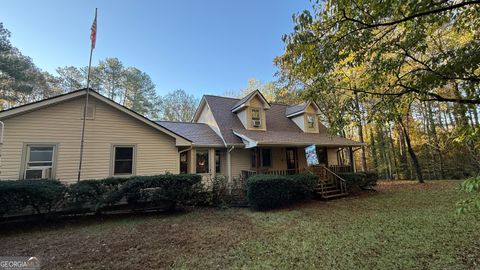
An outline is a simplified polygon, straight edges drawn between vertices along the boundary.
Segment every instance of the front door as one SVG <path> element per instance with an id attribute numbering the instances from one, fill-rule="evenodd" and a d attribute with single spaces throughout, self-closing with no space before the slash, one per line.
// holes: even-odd
<path id="1" fill-rule="evenodd" d="M 288 172 L 293 174 L 294 172 L 295 174 L 298 168 L 297 159 L 297 152 L 295 148 L 287 148 L 286 150 L 286 154 L 287 168 Z"/>

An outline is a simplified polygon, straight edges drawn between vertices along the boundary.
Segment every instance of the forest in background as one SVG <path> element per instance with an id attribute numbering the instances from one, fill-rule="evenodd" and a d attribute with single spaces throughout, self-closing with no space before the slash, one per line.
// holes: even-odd
<path id="1" fill-rule="evenodd" d="M 366 146 L 355 152 L 358 170 L 376 170 L 382 179 L 416 179 L 422 182 L 426 179 L 462 179 L 479 174 L 480 168 L 480 128 L 479 119 L 480 107 L 480 18 L 478 1 L 451 2 L 445 1 L 434 2 L 425 0 L 412 2 L 391 0 L 381 5 L 371 0 L 341 1 L 312 1 L 313 9 L 295 14 L 293 18 L 295 23 L 294 31 L 284 36 L 285 52 L 273 60 L 278 68 L 277 81 L 264 83 L 252 78 L 244 89 L 224 92 L 226 96 L 241 97 L 256 89 L 261 90 L 269 101 L 290 104 L 313 99 L 321 109 L 320 117 L 331 133 L 364 142 Z M 105 58 L 92 68 L 91 87 L 109 98 L 150 118 L 177 121 L 189 121 L 194 114 L 198 99 L 182 90 L 176 90 L 162 97 L 156 94 L 155 87 L 148 74 L 134 67 L 124 67 L 118 58 Z M 41 70 L 9 42 L 9 33 L 0 22 L 0 107 L 4 109 L 75 90 L 85 86 L 86 67 L 60 67 L 54 75 Z"/>

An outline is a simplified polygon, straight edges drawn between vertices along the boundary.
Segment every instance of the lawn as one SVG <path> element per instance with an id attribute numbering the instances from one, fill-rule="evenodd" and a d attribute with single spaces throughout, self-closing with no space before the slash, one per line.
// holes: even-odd
<path id="1" fill-rule="evenodd" d="M 476 216 L 455 216 L 455 202 L 466 195 L 457 190 L 458 181 L 435 181 L 422 185 L 412 182 L 384 182 L 379 185 L 377 193 L 368 193 L 328 202 L 313 201 L 285 209 L 266 212 L 253 212 L 247 209 L 233 208 L 225 210 L 207 209 L 191 209 L 175 214 L 158 214 L 112 217 L 90 217 L 54 224 L 3 229 L 0 241 L 0 256 L 38 256 L 47 269 L 99 269 L 103 268 L 130 269 L 150 268 L 209 269 L 241 268 L 250 269 L 480 269 L 480 219 Z"/>

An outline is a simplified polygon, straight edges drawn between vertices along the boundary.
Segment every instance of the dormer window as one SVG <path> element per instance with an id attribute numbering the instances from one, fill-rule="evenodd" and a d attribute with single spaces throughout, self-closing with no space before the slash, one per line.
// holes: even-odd
<path id="1" fill-rule="evenodd" d="M 261 126 L 260 109 L 252 109 L 251 114 L 252 126 L 255 127 L 261 127 Z"/>
<path id="2" fill-rule="evenodd" d="M 314 128 L 315 126 L 314 115 L 310 114 L 307 114 L 307 127 L 310 128 Z"/>

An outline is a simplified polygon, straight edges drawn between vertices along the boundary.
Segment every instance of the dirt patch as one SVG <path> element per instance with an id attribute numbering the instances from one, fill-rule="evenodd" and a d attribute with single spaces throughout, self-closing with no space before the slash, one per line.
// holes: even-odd
<path id="1" fill-rule="evenodd" d="M 111 269 L 143 269 L 147 268 L 162 269 L 175 266 L 175 262 L 179 255 L 190 257 L 213 256 L 216 252 L 223 253 L 252 235 L 253 227 L 248 217 L 237 210 L 235 214 L 229 213 L 233 210 L 220 211 L 211 209 L 196 209 L 195 212 L 172 216 L 161 215 L 159 216 L 118 218 L 114 220 L 107 220 L 57 226 L 53 225 L 46 228 L 23 232 L 12 232 L 2 238 L 0 242 L 0 249 L 3 256 L 36 256 L 41 259 L 43 266 L 47 269 Z"/>

